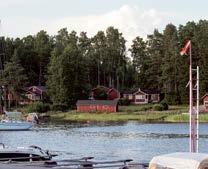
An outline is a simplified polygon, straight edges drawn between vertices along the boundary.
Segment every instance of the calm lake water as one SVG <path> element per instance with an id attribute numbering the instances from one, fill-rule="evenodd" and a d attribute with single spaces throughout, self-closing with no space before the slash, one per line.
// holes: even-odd
<path id="1" fill-rule="evenodd" d="M 153 156 L 161 154 L 179 151 L 188 151 L 189 149 L 188 139 L 189 125 L 185 123 L 179 124 L 145 124 L 134 122 L 130 122 L 128 123 L 112 125 L 107 124 L 93 125 L 70 125 L 66 126 L 62 125 L 53 125 L 41 126 L 29 131 L 0 131 L 0 142 L 4 143 L 9 146 L 15 146 L 13 147 L 22 146 L 36 145 L 46 149 L 56 151 L 60 156 L 56 158 L 74 158 L 86 156 L 94 156 L 98 160 L 111 160 L 131 158 L 138 162 L 148 162 Z M 200 124 L 200 152 L 208 152 L 208 124 Z"/>

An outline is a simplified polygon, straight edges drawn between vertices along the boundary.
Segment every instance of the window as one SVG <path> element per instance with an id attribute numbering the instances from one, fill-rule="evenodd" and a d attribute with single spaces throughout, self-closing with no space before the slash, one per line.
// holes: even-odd
<path id="1" fill-rule="evenodd" d="M 141 99 L 145 99 L 145 95 L 136 95 L 136 99 L 139 99 L 137 100 Z"/>
<path id="2" fill-rule="evenodd" d="M 156 95 L 154 94 L 152 94 L 151 97 L 152 100 L 155 100 L 156 99 Z"/>
<path id="3" fill-rule="evenodd" d="M 207 110 L 208 108 L 208 101 L 204 101 L 204 105 L 206 108 Z"/>
<path id="4" fill-rule="evenodd" d="M 133 97 L 131 93 L 129 96 L 128 94 L 128 99 L 131 100 L 133 99 Z"/>
<path id="5" fill-rule="evenodd" d="M 128 94 L 124 94 L 123 96 L 124 98 L 128 98 Z"/>

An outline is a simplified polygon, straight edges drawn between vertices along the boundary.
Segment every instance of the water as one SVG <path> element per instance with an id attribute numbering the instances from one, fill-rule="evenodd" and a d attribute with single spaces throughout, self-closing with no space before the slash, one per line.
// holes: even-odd
<path id="1" fill-rule="evenodd" d="M 93 125 L 69 125 L 65 126 L 63 125 L 57 126 L 53 125 L 47 126 L 41 126 L 29 131 L 0 131 L 0 142 L 4 143 L 9 146 L 15 146 L 13 147 L 22 146 L 36 145 L 46 149 L 56 151 L 60 156 L 56 158 L 76 158 L 86 156 L 94 156 L 98 160 L 113 160 L 131 158 L 138 162 L 148 162 L 153 156 L 161 154 L 182 151 L 189 151 L 189 136 L 188 138 L 189 127 L 189 123 L 171 124 L 145 124 L 134 122 L 130 122 L 128 123 L 112 125 L 107 124 Z M 199 152 L 208 152 L 208 124 L 200 124 L 200 133 Z"/>

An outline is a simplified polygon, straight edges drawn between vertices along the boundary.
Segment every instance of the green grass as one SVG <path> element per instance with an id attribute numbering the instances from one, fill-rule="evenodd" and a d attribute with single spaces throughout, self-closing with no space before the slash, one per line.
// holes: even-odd
<path id="1" fill-rule="evenodd" d="M 166 116 L 166 114 L 164 113 L 149 113 L 145 114 L 141 113 L 134 114 L 126 113 L 90 113 L 72 112 L 68 112 L 62 113 L 64 112 L 61 112 L 57 113 L 50 113 L 51 117 L 53 120 L 54 121 L 60 121 L 67 122 L 65 121 L 80 122 L 89 122 L 87 121 L 96 122 L 118 122 L 133 121 L 150 122 L 163 121 L 163 120 Z"/>
<path id="2" fill-rule="evenodd" d="M 131 113 L 132 112 L 136 113 L 134 112 L 139 112 L 144 111 L 151 110 L 153 106 L 153 104 L 148 104 L 144 105 L 135 105 L 125 106 L 121 106 L 119 107 L 119 111 L 124 112 Z"/>
<path id="3" fill-rule="evenodd" d="M 173 114 L 171 115 L 166 117 L 165 120 L 167 122 L 188 122 L 189 120 L 189 115 L 187 114 Z"/>
<path id="4" fill-rule="evenodd" d="M 104 113 L 98 112 L 88 113 L 72 111 L 66 112 L 48 112 L 47 114 L 51 116 L 51 122 L 62 122 L 60 123 L 69 122 L 124 122 L 129 121 L 150 122 L 189 122 L 188 107 L 187 105 L 173 106 L 169 106 L 169 110 L 165 111 L 154 111 L 152 110 L 153 104 L 149 104 L 151 105 L 137 105 L 123 106 L 119 107 L 119 112 L 115 113 Z M 208 114 L 201 114 L 200 117 L 200 122 L 208 122 Z"/>

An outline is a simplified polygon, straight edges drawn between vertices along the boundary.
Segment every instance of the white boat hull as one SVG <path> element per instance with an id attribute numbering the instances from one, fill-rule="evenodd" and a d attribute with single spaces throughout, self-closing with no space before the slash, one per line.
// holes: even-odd
<path id="1" fill-rule="evenodd" d="M 32 123 L 28 122 L 0 122 L 0 131 L 16 131 L 25 130 L 29 130 L 33 125 Z"/>

